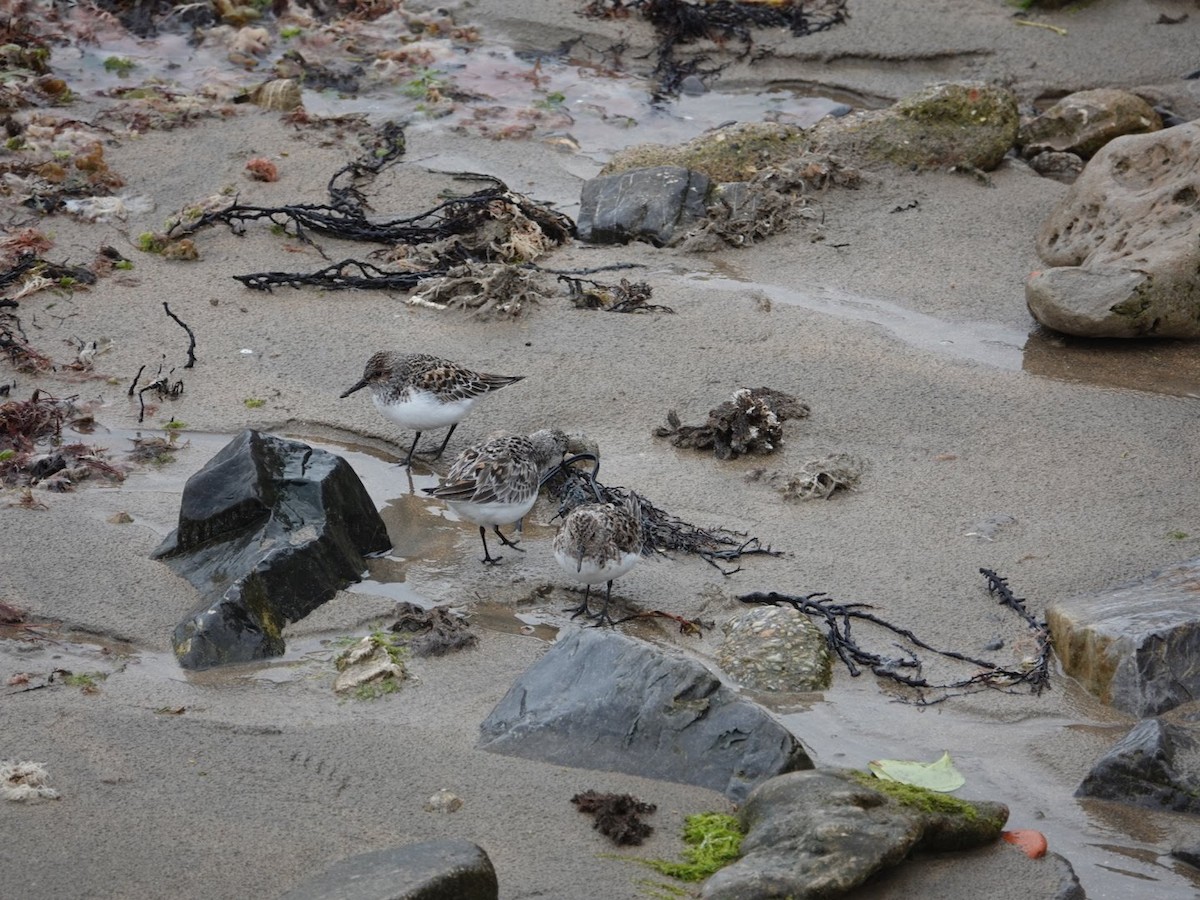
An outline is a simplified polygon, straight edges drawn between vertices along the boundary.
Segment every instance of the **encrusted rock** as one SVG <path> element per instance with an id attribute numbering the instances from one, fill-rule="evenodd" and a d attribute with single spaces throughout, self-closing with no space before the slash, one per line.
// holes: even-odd
<path id="1" fill-rule="evenodd" d="M 175 654 L 185 668 L 204 668 L 223 663 L 266 658 L 284 653 L 283 626 L 301 619 L 335 595 L 337 590 L 359 579 L 366 566 L 363 554 L 382 552 L 390 547 L 386 527 L 356 473 L 343 458 L 298 442 L 244 430 L 188 480 L 183 492 L 178 526 L 153 553 L 210 598 L 208 605 L 186 617 L 174 631 Z"/>
<path id="2" fill-rule="evenodd" d="M 591 179 L 583 185 L 577 227 L 579 240 L 602 244 L 643 240 L 658 246 L 665 246 L 680 238 L 706 214 L 705 200 L 711 184 L 709 178 L 702 173 L 676 166 L 660 166 L 633 170 Z"/>
<path id="3" fill-rule="evenodd" d="M 1050 603 L 1047 607 L 1047 621 L 1056 651 L 1065 672 L 1106 703 L 1137 716 L 1156 715 L 1200 696 L 1200 608 L 1195 600 L 1200 592 L 1200 557 L 1161 571 L 1146 579 L 1097 594 L 1085 594 Z"/>
<path id="4" fill-rule="evenodd" d="M 878 870 L 897 865 L 913 850 L 940 851 L 968 849 L 996 841 L 1009 813 L 1003 804 L 986 801 L 965 801 L 906 785 L 878 782 L 865 773 L 825 768 L 774 777 L 754 790 L 738 813 L 745 835 L 740 859 L 709 877 L 700 894 L 706 900 L 753 900 L 776 897 L 810 900 L 838 896 L 861 884 Z"/>
<path id="5" fill-rule="evenodd" d="M 803 129 L 792 126 L 769 123 L 740 123 L 706 133 L 682 145 L 642 144 L 617 152 L 601 171 L 601 177 L 630 170 L 661 166 L 682 167 L 705 175 L 714 182 L 733 182 L 748 181 L 763 170 L 781 165 L 803 153 L 811 142 Z"/>
<path id="6" fill-rule="evenodd" d="M 452 900 L 496 900 L 500 894 L 496 871 L 485 851 L 474 843 L 459 839 L 435 840 L 353 856 L 339 861 L 325 872 L 285 894 L 282 900 Z"/>
<path id="7" fill-rule="evenodd" d="M 1158 810 L 1169 810 L 1200 815 L 1200 704 L 1192 703 L 1189 711 L 1179 710 L 1176 715 L 1142 720 L 1097 762 L 1076 791 L 1076 796 L 1113 800 Z"/>
<path id="8" fill-rule="evenodd" d="M 813 766 L 798 740 L 760 707 L 740 698 L 697 662 L 609 630 L 588 628 L 560 639 L 535 666 L 523 673 L 481 726 L 481 747 L 491 751 L 563 765 L 627 773 L 702 786 L 722 792 L 740 802 L 757 783 L 780 773 Z"/>
<path id="9" fill-rule="evenodd" d="M 799 692 L 824 690 L 831 682 L 832 661 L 827 640 L 818 627 L 804 614 L 789 606 L 761 606 L 740 614 L 724 624 L 725 637 L 717 653 L 717 661 L 721 669 L 743 686 L 754 690 L 776 692 Z"/>
<path id="10" fill-rule="evenodd" d="M 1082 158 L 1074 153 L 1066 152 L 1044 151 L 1031 157 L 1028 161 L 1030 167 L 1043 176 L 1068 184 L 1072 184 L 1083 170 L 1084 162 Z"/>
<path id="11" fill-rule="evenodd" d="M 851 162 L 885 162 L 905 168 L 935 169 L 952 167 L 990 171 L 1000 163 L 1016 139 L 1019 119 L 1016 97 L 1006 89 L 980 82 L 953 82 L 936 84 L 902 99 L 888 109 L 856 112 L 843 118 L 823 120 L 810 131 L 814 149 L 843 156 Z"/>
<path id="12" fill-rule="evenodd" d="M 1084 158 L 1090 157 L 1113 138 L 1128 134 L 1140 134 L 1160 130 L 1163 122 L 1149 103 L 1132 92 L 1114 89 L 1097 89 L 1077 92 L 1064 97 L 1044 112 L 1021 125 L 1016 140 L 1027 158 L 1045 152 L 1069 152 Z"/>
<path id="13" fill-rule="evenodd" d="M 1092 159 L 1041 228 L 1036 242 L 1039 255 L 1050 268 L 1032 274 L 1026 284 L 1026 301 L 1033 316 L 1044 325 L 1069 334 L 1098 337 L 1200 337 L 1200 124 L 1199 120 L 1151 134 L 1120 137 L 1106 144 Z"/>

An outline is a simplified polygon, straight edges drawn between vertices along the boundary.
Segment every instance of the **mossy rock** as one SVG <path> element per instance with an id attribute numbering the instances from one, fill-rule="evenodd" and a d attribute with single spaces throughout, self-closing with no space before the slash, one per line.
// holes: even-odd
<path id="1" fill-rule="evenodd" d="M 954 167 L 987 171 L 996 167 L 1015 142 L 1019 125 L 1019 115 L 1015 96 L 1007 89 L 976 82 L 935 84 L 900 100 L 889 109 L 863 112 L 850 117 L 823 121 L 812 129 L 813 140 L 821 151 L 847 156 L 851 161 L 882 162 L 906 168 L 935 169 Z"/>
<path id="2" fill-rule="evenodd" d="M 748 181 L 765 169 L 779 166 L 800 155 L 810 144 L 805 130 L 796 127 L 771 123 L 743 123 L 702 135 L 682 145 L 643 144 L 628 148 L 616 154 L 602 170 L 600 175 L 610 175 L 628 170 L 661 166 L 677 166 L 703 173 L 715 183 Z"/>

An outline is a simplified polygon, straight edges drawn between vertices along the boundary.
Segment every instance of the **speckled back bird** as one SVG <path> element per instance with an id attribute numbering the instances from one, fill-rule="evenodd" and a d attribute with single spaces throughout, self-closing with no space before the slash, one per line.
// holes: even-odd
<path id="1" fill-rule="evenodd" d="M 374 405 L 385 418 L 406 429 L 413 429 L 416 433 L 408 454 L 402 465 L 410 465 L 422 432 L 449 426 L 449 430 L 434 459 L 442 455 L 457 425 L 482 397 L 522 379 L 526 376 L 507 376 L 476 372 L 448 360 L 427 354 L 405 354 L 395 351 L 378 351 L 367 361 L 362 378 L 339 396 L 345 398 L 365 387 L 369 387 Z"/>
<path id="2" fill-rule="evenodd" d="M 584 601 L 581 605 L 567 610 L 574 618 L 580 615 L 597 619 L 599 625 L 614 624 L 608 613 L 613 581 L 631 570 L 643 556 L 642 508 L 639 497 L 631 491 L 621 503 L 589 503 L 578 506 L 569 513 L 561 524 L 553 543 L 554 558 L 568 574 L 586 585 Z M 592 616 L 589 607 L 590 587 L 607 581 L 604 605 L 599 615 Z"/>
<path id="3" fill-rule="evenodd" d="M 486 527 L 490 526 L 503 545 L 524 552 L 500 532 L 500 526 L 519 522 L 533 507 L 544 477 L 560 463 L 567 449 L 567 436 L 559 429 L 545 429 L 526 436 L 499 434 L 466 449 L 457 457 L 440 487 L 423 489 L 431 495 L 445 501 L 452 510 L 478 525 L 485 554 L 482 563 L 493 564 L 503 558 L 489 554 L 486 538 Z"/>

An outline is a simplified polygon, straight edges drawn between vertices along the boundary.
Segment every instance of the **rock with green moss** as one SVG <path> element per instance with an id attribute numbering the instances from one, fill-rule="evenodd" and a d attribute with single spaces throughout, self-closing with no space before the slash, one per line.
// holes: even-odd
<path id="1" fill-rule="evenodd" d="M 629 170 L 661 166 L 675 166 L 701 173 L 715 182 L 749 181 L 762 171 L 782 165 L 803 153 L 808 147 L 809 139 L 805 131 L 797 127 L 770 123 L 740 123 L 706 133 L 682 145 L 642 144 L 618 152 L 601 171 L 601 175 L 610 175 Z"/>
<path id="2" fill-rule="evenodd" d="M 745 833 L 739 860 L 715 873 L 704 885 L 701 895 L 706 900 L 751 900 L 778 896 L 802 900 L 835 896 L 848 892 L 882 869 L 897 865 L 913 852 L 969 849 L 996 841 L 1008 817 L 1007 806 L 989 801 L 966 801 L 907 785 L 878 781 L 868 773 L 842 769 L 826 768 L 780 775 L 756 787 L 740 810 L 739 821 Z"/>
<path id="3" fill-rule="evenodd" d="M 902 99 L 888 109 L 859 112 L 842 118 L 823 120 L 809 132 L 815 148 L 828 154 L 838 155 L 858 164 L 885 163 L 904 168 L 990 170 L 996 167 L 1014 144 L 1019 126 L 1019 117 L 1015 96 L 1007 89 L 979 82 L 953 82 L 935 84 Z"/>

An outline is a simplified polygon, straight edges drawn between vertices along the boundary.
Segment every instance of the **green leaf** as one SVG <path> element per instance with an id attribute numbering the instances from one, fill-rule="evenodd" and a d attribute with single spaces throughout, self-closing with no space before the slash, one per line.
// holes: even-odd
<path id="1" fill-rule="evenodd" d="M 869 770 L 879 779 L 887 781 L 894 781 L 921 787 L 937 792 L 951 792 L 965 784 L 965 778 L 954 766 L 947 751 L 939 759 L 931 763 L 896 760 L 883 760 L 871 761 L 868 765 Z"/>

